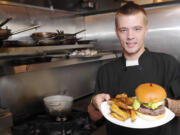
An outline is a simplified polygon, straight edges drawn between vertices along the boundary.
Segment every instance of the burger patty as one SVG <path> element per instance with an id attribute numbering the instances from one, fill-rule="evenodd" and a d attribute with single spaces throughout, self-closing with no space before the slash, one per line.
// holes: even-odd
<path id="1" fill-rule="evenodd" d="M 164 105 L 159 106 L 157 109 L 152 110 L 152 109 L 147 108 L 144 106 L 139 107 L 137 111 L 141 113 L 150 115 L 154 116 L 159 115 L 165 113 L 165 109 Z"/>

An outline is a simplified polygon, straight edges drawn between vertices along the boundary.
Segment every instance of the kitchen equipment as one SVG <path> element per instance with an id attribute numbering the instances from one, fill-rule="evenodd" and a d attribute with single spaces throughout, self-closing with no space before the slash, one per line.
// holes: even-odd
<path id="1" fill-rule="evenodd" d="M 71 44 L 75 44 L 82 38 L 77 38 L 76 35 L 87 30 L 84 29 L 82 30 L 77 32 L 73 34 L 68 33 L 64 33 L 64 31 L 61 31 L 57 30 L 57 34 L 58 33 L 56 37 L 56 40 L 57 38 L 60 42 L 60 44 L 65 44 L 63 45 Z"/>
<path id="2" fill-rule="evenodd" d="M 0 28 L 11 20 L 12 20 L 12 18 L 8 18 L 0 24 Z"/>
<path id="3" fill-rule="evenodd" d="M 32 38 L 36 43 L 36 45 L 44 46 L 49 45 L 68 45 L 77 43 L 77 41 L 81 38 L 77 38 L 76 35 L 80 33 L 85 31 L 86 30 L 82 30 L 75 33 L 74 34 L 64 33 L 64 31 L 60 31 L 58 29 L 56 34 L 56 32 L 38 32 L 32 33 L 31 38 L 32 36 Z"/>
<path id="4" fill-rule="evenodd" d="M 75 39 L 77 34 L 81 33 L 87 30 L 84 29 L 82 30 L 77 32 L 73 34 L 68 33 L 64 33 L 64 31 L 61 31 L 57 30 L 58 35 L 57 36 L 58 39 L 67 39 L 65 40 L 71 39 Z"/>
<path id="5" fill-rule="evenodd" d="M 10 35 L 11 31 L 10 29 L 6 28 L 7 29 L 2 29 L 2 26 L 9 22 L 12 18 L 8 18 L 0 24 L 0 40 L 6 39 L 10 36 L 7 35 Z"/>
<path id="6" fill-rule="evenodd" d="M 62 44 L 59 40 L 51 39 L 44 39 L 36 41 L 36 45 L 39 46 L 43 46 L 56 45 L 61 45 Z"/>
<path id="7" fill-rule="evenodd" d="M 4 40 L 9 38 L 10 36 L 24 32 L 30 30 L 35 29 L 41 26 L 39 25 L 35 25 L 37 26 L 34 26 L 22 29 L 23 30 L 19 30 L 15 32 L 11 32 L 11 30 L 7 28 L 5 29 L 0 29 L 0 40 Z"/>
<path id="8" fill-rule="evenodd" d="M 31 37 L 33 37 L 31 38 L 35 40 L 35 41 L 44 39 L 49 38 L 47 39 L 51 38 L 55 38 L 57 35 L 57 33 L 55 32 L 34 32 L 36 33 L 32 33 Z"/>
<path id="9" fill-rule="evenodd" d="M 11 30 L 7 28 L 5 29 L 0 29 L 0 40 L 4 40 L 8 38 L 11 34 Z"/>
<path id="10" fill-rule="evenodd" d="M 39 27 L 40 27 L 40 25 L 36 25 L 34 26 L 28 27 L 21 30 L 16 31 L 11 33 L 11 35 L 19 34 L 20 33 L 30 30 L 35 29 Z"/>
<path id="11" fill-rule="evenodd" d="M 20 122 L 19 122 L 12 127 L 12 131 L 13 135 L 90 135 L 96 131 L 101 126 L 104 124 L 103 121 L 98 121 L 98 123 L 92 122 L 89 118 L 89 116 L 87 112 L 82 111 L 72 110 L 69 116 L 66 121 L 55 121 L 53 118 L 48 115 L 43 113 L 35 115 L 33 118 Z M 101 135 L 102 135 L 100 131 L 99 133 Z"/>
<path id="12" fill-rule="evenodd" d="M 67 115 L 71 112 L 71 108 L 73 103 L 73 97 L 69 96 L 61 95 L 53 95 L 55 96 L 50 96 L 43 98 L 44 103 L 49 114 L 53 116 L 63 117 Z"/>
<path id="13" fill-rule="evenodd" d="M 4 40 L 3 42 L 3 46 L 1 47 L 26 47 L 35 46 L 36 44 L 34 40 Z"/>

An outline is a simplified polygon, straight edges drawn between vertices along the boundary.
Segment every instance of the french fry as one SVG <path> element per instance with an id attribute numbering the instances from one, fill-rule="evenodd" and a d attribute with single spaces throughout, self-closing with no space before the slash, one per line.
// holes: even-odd
<path id="1" fill-rule="evenodd" d="M 127 94 L 123 93 L 124 94 L 120 94 L 116 95 L 115 99 L 116 99 L 125 103 L 128 97 Z"/>
<path id="2" fill-rule="evenodd" d="M 130 110 L 126 110 L 128 118 L 132 117 L 131 116 L 131 114 Z"/>
<path id="3" fill-rule="evenodd" d="M 109 115 L 112 117 L 117 119 L 121 121 L 125 121 L 126 119 L 131 118 L 131 120 L 132 122 L 136 120 L 136 113 L 134 109 L 133 111 L 133 105 L 132 107 L 134 100 L 134 98 L 132 97 L 128 97 L 126 93 L 124 93 L 116 95 L 116 97 L 111 99 L 111 100 L 108 101 L 108 103 L 110 106 L 111 113 Z"/>
<path id="4" fill-rule="evenodd" d="M 115 104 L 119 107 L 123 109 L 127 109 L 125 110 L 129 109 L 133 109 L 133 107 L 132 106 L 128 106 L 128 105 L 120 101 L 118 102 L 114 102 L 114 104 Z"/>
<path id="5" fill-rule="evenodd" d="M 115 99 L 116 98 L 127 98 L 128 97 L 127 94 L 123 93 L 124 94 L 120 94 L 116 95 Z"/>
<path id="6" fill-rule="evenodd" d="M 133 105 L 134 99 L 135 98 L 129 97 L 128 96 L 126 103 L 129 105 Z"/>
<path id="7" fill-rule="evenodd" d="M 135 121 L 136 119 L 136 113 L 134 109 L 129 110 L 131 111 L 131 121 Z"/>
<path id="8" fill-rule="evenodd" d="M 116 102 L 122 101 L 118 98 L 113 98 L 109 101 Z"/>
<path id="9" fill-rule="evenodd" d="M 108 103 L 110 106 L 111 113 L 109 115 L 113 118 L 115 118 L 121 121 L 125 121 L 126 119 L 131 118 L 131 120 L 132 122 L 136 120 L 136 113 L 134 109 L 133 110 L 133 106 L 134 98 L 132 97 L 128 97 L 126 93 L 122 93 L 124 94 L 120 94 L 116 95 L 116 97 L 111 99 L 111 100 L 108 101 Z"/>
<path id="10" fill-rule="evenodd" d="M 111 110 L 116 113 L 120 116 L 124 118 L 125 120 L 129 117 L 127 113 L 127 112 L 124 111 L 119 108 L 116 104 L 112 104 L 110 107 Z"/>
<path id="11" fill-rule="evenodd" d="M 117 114 L 113 112 L 109 114 L 111 115 L 110 116 L 113 118 L 115 118 L 121 121 L 125 121 L 125 119 Z"/>
<path id="12" fill-rule="evenodd" d="M 128 95 L 126 94 L 122 93 L 124 94 L 118 94 L 115 99 L 112 100 L 119 101 L 120 101 L 126 104 L 131 105 L 133 104 L 134 100 L 134 98 L 126 96 Z"/>

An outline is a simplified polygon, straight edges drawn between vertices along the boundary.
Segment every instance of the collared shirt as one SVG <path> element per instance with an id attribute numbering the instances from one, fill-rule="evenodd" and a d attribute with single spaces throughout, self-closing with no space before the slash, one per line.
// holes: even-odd
<path id="1" fill-rule="evenodd" d="M 136 66 L 140 64 L 139 63 L 138 60 L 126 60 L 126 67 L 132 66 Z"/>
<path id="2" fill-rule="evenodd" d="M 106 64 L 100 68 L 97 76 L 96 87 L 96 93 L 109 93 L 113 97 L 120 93 L 126 93 L 130 96 L 135 96 L 135 88 L 139 85 L 143 83 L 155 83 L 160 85 L 165 88 L 167 93 L 167 97 L 174 99 L 180 99 L 180 65 L 177 60 L 173 57 L 169 55 L 163 53 L 159 53 L 151 52 L 146 49 L 144 53 L 140 56 L 139 61 L 139 65 L 129 66 L 127 68 L 125 58 L 123 56 L 116 60 Z M 127 128 L 115 125 L 107 121 L 107 129 L 108 135 L 122 134 L 133 135 L 170 135 L 168 134 L 175 135 L 179 135 L 180 133 L 178 125 L 178 119 L 175 117 L 172 121 L 162 126 L 156 128 L 146 129 L 135 129 Z"/>

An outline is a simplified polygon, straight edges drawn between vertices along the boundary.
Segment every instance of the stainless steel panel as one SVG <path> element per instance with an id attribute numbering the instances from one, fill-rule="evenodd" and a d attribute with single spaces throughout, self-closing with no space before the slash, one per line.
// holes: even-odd
<path id="1" fill-rule="evenodd" d="M 178 3 L 178 5 L 162 7 L 153 9 L 149 9 L 147 10 L 148 14 L 150 28 L 146 39 L 146 43 L 147 47 L 154 51 L 164 52 L 169 54 L 174 55 L 180 62 L 180 22 L 180 6 Z"/>
<path id="2" fill-rule="evenodd" d="M 57 10 L 50 10 L 42 8 L 38 8 L 27 6 L 10 4 L 6 5 L 0 3 L 0 20 L 1 22 L 5 20 L 6 18 L 10 17 L 14 18 L 4 26 L 2 27 L 8 26 L 8 28 L 12 30 L 12 32 L 25 28 L 36 25 L 41 25 L 41 27 L 36 30 L 32 30 L 18 34 L 9 37 L 9 39 L 17 39 L 25 37 L 29 37 L 33 32 L 56 32 L 56 30 L 62 30 L 66 33 L 74 33 L 84 29 L 84 26 L 83 17 L 79 17 L 70 12 L 68 12 Z M 86 33 L 81 33 L 77 35 L 83 37 L 84 37 Z"/>
<path id="3" fill-rule="evenodd" d="M 146 39 L 145 42 L 146 47 L 154 51 L 164 52 L 170 54 L 174 56 L 180 61 L 180 22 L 180 3 L 176 3 L 178 4 L 174 4 L 163 6 L 159 6 L 148 8 L 146 8 L 147 14 L 148 14 L 149 24 L 149 31 Z M 115 34 L 114 27 L 114 14 L 116 13 L 108 13 L 104 14 L 99 14 L 85 17 L 85 25 L 87 30 L 86 35 L 86 39 L 97 39 L 97 47 L 104 49 L 109 49 L 113 50 L 114 49 L 121 49 L 119 41 L 116 36 Z"/>
<path id="4" fill-rule="evenodd" d="M 86 33 L 86 39 L 91 40 L 97 40 L 97 47 L 100 48 L 113 50 L 118 49 L 120 49 L 119 41 L 116 36 L 115 34 L 114 19 L 114 13 L 109 13 L 105 14 L 94 15 L 86 17 L 85 18 L 85 26 L 87 30 Z"/>
<path id="5" fill-rule="evenodd" d="M 2 21 L 9 17 L 10 17 L 14 18 L 5 25 L 2 27 L 4 28 L 8 27 L 13 32 L 25 27 L 27 27 L 30 21 L 29 18 L 25 17 L 27 16 L 27 12 L 25 8 L 23 7 L 13 7 L 12 9 L 12 6 L 6 5 L 0 5 L 0 20 Z M 12 38 L 11 36 L 10 38 Z"/>
<path id="6" fill-rule="evenodd" d="M 5 76 L 0 78 L 0 106 L 3 108 L 9 107 L 11 112 L 13 112 L 14 116 L 14 118 L 18 117 L 22 115 L 29 115 L 35 112 L 39 111 L 43 108 L 42 103 L 42 98 L 45 96 L 56 94 L 63 94 L 72 96 L 76 99 L 80 99 L 79 98 L 90 94 L 93 93 L 94 89 L 96 74 L 97 70 L 100 65 L 104 63 L 103 61 L 101 62 L 93 62 L 71 66 L 70 66 L 39 71 L 23 73 L 10 76 Z"/>

